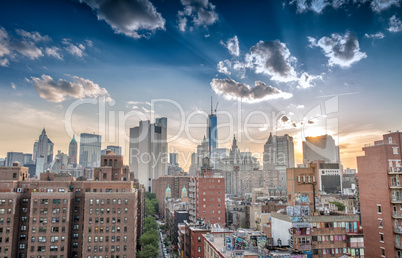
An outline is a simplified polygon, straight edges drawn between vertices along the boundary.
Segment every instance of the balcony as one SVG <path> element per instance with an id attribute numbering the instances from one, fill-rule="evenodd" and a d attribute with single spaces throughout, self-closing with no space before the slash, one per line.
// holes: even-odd
<path id="1" fill-rule="evenodd" d="M 390 167 L 388 171 L 388 174 L 394 174 L 392 175 L 398 174 L 402 174 L 402 168 L 400 167 Z"/>
<path id="2" fill-rule="evenodd" d="M 309 242 L 308 244 L 304 244 L 294 245 L 294 249 L 301 251 L 310 251 L 311 249 L 311 245 Z"/>
<path id="3" fill-rule="evenodd" d="M 363 229 L 347 229 L 346 234 L 349 235 L 363 235 L 364 233 L 363 234 Z"/>
<path id="4" fill-rule="evenodd" d="M 396 234 L 402 234 L 402 227 L 395 227 L 394 225 L 393 230 L 393 232 Z"/>
<path id="5" fill-rule="evenodd" d="M 312 236 L 317 235 L 329 235 L 340 234 L 344 234 L 345 232 L 345 228 L 312 228 L 311 230 L 311 234 Z"/>
<path id="6" fill-rule="evenodd" d="M 397 204 L 402 204 L 402 199 L 401 197 L 391 196 L 390 201 L 392 202 L 390 203 Z"/>
<path id="7" fill-rule="evenodd" d="M 347 246 L 350 248 L 364 248 L 364 242 L 349 242 Z"/>
<path id="8" fill-rule="evenodd" d="M 402 219 L 402 213 L 394 212 L 392 216 L 392 218 L 397 219 Z"/>
<path id="9" fill-rule="evenodd" d="M 402 250 L 402 243 L 400 242 L 395 241 L 395 248 L 398 249 Z"/>
<path id="10" fill-rule="evenodd" d="M 398 179 L 397 181 L 393 181 L 389 182 L 389 187 L 392 189 L 402 189 L 402 185 L 400 183 Z"/>

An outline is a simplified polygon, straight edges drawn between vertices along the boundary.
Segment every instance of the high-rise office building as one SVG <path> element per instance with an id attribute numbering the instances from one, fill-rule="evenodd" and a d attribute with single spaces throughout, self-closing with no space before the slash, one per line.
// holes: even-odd
<path id="1" fill-rule="evenodd" d="M 269 185 L 271 187 L 275 187 L 279 186 L 283 189 L 286 189 L 286 169 L 289 168 L 295 167 L 294 151 L 294 147 L 293 138 L 287 134 L 281 136 L 273 135 L 271 133 L 264 147 L 263 160 L 263 170 L 269 173 L 270 180 Z"/>
<path id="2" fill-rule="evenodd" d="M 19 164 L 24 165 L 25 158 L 23 153 L 21 152 L 7 152 L 6 166 L 12 166 L 14 162 L 19 162 Z"/>
<path id="3" fill-rule="evenodd" d="M 170 153 L 169 156 L 169 163 L 174 166 L 178 166 L 178 153 Z"/>
<path id="4" fill-rule="evenodd" d="M 75 135 L 73 135 L 73 137 L 69 144 L 68 160 L 68 164 L 70 164 L 74 167 L 78 166 L 77 165 L 78 155 L 78 145 L 75 139 Z"/>
<path id="5" fill-rule="evenodd" d="M 363 147 L 364 155 L 357 157 L 358 183 L 358 188 L 360 195 L 360 207 L 362 223 L 365 228 L 364 240 L 366 244 L 364 251 L 372 257 L 402 257 L 402 171 L 401 164 L 402 156 L 401 152 L 402 146 L 402 132 L 394 132 L 383 135 L 382 140 L 375 141 L 374 144 L 368 144 Z"/>
<path id="6" fill-rule="evenodd" d="M 102 155 L 105 155 L 108 150 L 109 150 L 116 154 L 117 155 L 122 155 L 122 148 L 119 146 L 110 145 L 105 148 L 107 149 L 103 149 L 101 152 Z"/>
<path id="7" fill-rule="evenodd" d="M 167 131 L 167 118 L 163 117 L 161 118 L 157 118 L 154 124 L 151 124 L 150 121 L 140 121 L 139 126 L 130 129 L 130 148 L 129 152 L 130 162 L 130 170 L 135 173 L 135 178 L 138 178 L 140 183 L 144 185 L 147 190 L 151 192 L 152 180 L 166 174 L 168 167 L 168 154 Z"/>
<path id="8" fill-rule="evenodd" d="M 214 163 L 214 154 L 217 147 L 218 131 L 216 111 L 214 112 L 212 106 L 212 98 L 211 100 L 211 113 L 208 115 L 207 126 L 206 134 L 208 143 L 208 149 L 210 160 L 211 158 L 212 166 Z"/>
<path id="9" fill-rule="evenodd" d="M 100 162 L 101 152 L 101 135 L 82 133 L 80 136 L 80 155 L 79 164 L 83 166 L 83 167 L 87 167 L 91 168 L 94 167 L 99 166 Z"/>
<path id="10" fill-rule="evenodd" d="M 314 161 L 321 160 L 328 163 L 340 163 L 339 147 L 335 145 L 335 141 L 331 135 L 324 135 L 313 137 L 306 137 L 302 144 L 303 148 L 303 162 L 305 166 Z"/>
<path id="11" fill-rule="evenodd" d="M 53 160 L 53 149 L 54 145 L 53 143 L 48 137 L 46 133 L 45 129 L 43 129 L 38 141 L 34 143 L 34 145 L 33 158 L 36 163 L 36 158 L 44 157 L 44 161 L 45 165 L 50 164 Z"/>

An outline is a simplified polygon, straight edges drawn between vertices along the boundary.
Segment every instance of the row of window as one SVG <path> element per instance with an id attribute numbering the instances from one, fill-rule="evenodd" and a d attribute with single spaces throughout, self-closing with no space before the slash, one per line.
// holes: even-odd
<path id="1" fill-rule="evenodd" d="M 7 200 L 5 199 L 0 199 L 0 205 L 5 205 L 7 202 Z M 12 204 L 13 202 L 13 200 L 11 199 L 9 199 L 8 202 L 8 204 Z"/>
<path id="2" fill-rule="evenodd" d="M 313 249 L 313 255 L 332 254 L 330 255 L 337 254 L 344 254 L 346 253 L 351 254 L 354 256 L 364 255 L 364 248 L 355 248 L 357 249 L 351 248 L 327 248 L 325 249 Z"/>
<path id="3" fill-rule="evenodd" d="M 47 224 L 48 222 L 48 218 L 44 217 L 40 217 L 39 219 L 39 223 L 43 224 Z M 60 217 L 52 217 L 51 222 L 52 223 L 59 223 L 60 221 Z M 66 221 L 66 217 L 62 217 L 62 220 L 61 220 L 64 224 Z M 32 221 L 33 224 L 37 222 L 37 218 L 33 218 Z"/>
<path id="4" fill-rule="evenodd" d="M 326 235 L 322 236 L 312 236 L 312 241 L 321 241 L 319 242 L 329 241 L 333 242 L 334 241 L 346 241 L 346 235 Z"/>
<path id="5" fill-rule="evenodd" d="M 103 192 L 104 189 L 106 191 L 104 192 L 119 192 L 119 189 L 117 189 L 117 188 L 113 190 L 112 188 L 107 188 L 105 189 L 100 188 L 99 191 L 99 192 Z M 87 188 L 86 187 L 85 192 L 91 192 L 91 188 Z M 94 188 L 93 187 L 92 192 L 98 192 L 98 189 Z M 120 191 L 122 192 L 126 192 L 126 189 L 124 188 L 123 187 Z M 75 192 L 81 192 L 81 189 L 75 189 Z"/>
<path id="6" fill-rule="evenodd" d="M 59 240 L 59 238 L 61 242 L 65 241 L 65 236 L 60 236 L 62 237 L 56 236 L 51 236 L 50 238 L 50 242 L 52 243 L 60 241 Z M 45 236 L 40 236 L 38 237 L 37 238 L 37 242 L 43 243 L 46 243 L 47 241 L 47 237 Z M 31 239 L 31 242 L 35 242 L 36 240 L 35 236 L 34 238 L 33 236 Z"/>
<path id="7" fill-rule="evenodd" d="M 55 204 L 59 204 L 64 203 L 62 204 L 67 204 L 67 199 L 52 199 L 52 203 Z M 40 199 L 40 204 L 45 205 L 49 204 L 49 199 Z M 34 199 L 34 205 L 37 205 L 38 203 L 38 199 Z"/>
<path id="8" fill-rule="evenodd" d="M 110 223 L 110 222 L 114 224 L 116 223 L 120 223 L 121 222 L 121 218 L 119 217 L 115 218 L 117 217 L 108 218 L 110 217 L 102 218 L 104 217 L 97 217 L 93 218 L 92 217 L 88 218 L 88 223 L 91 224 L 94 220 L 94 223 L 99 223 L 103 224 L 106 220 L 106 223 Z M 126 223 L 128 222 L 128 218 L 126 216 L 124 219 L 124 223 Z"/>
<path id="9" fill-rule="evenodd" d="M 64 251 L 64 246 L 60 246 L 60 249 L 58 245 L 54 245 L 49 247 L 49 251 L 53 252 Z M 39 252 L 46 252 L 46 246 L 37 246 L 36 251 Z M 25 249 L 25 244 L 20 244 L 19 250 Z M 35 246 L 31 246 L 30 250 L 31 252 L 35 252 Z"/>
<path id="10" fill-rule="evenodd" d="M 106 232 L 104 233 L 109 233 L 109 227 L 95 227 L 94 229 L 94 233 L 102 233 Z M 116 227 L 114 226 L 111 227 L 111 232 L 113 233 L 118 232 L 118 234 L 121 230 L 121 227 L 119 226 Z M 92 233 L 92 227 L 88 227 L 88 233 Z M 127 232 L 127 227 L 124 227 L 124 232 Z"/>
<path id="11" fill-rule="evenodd" d="M 88 252 L 94 251 L 92 252 L 101 252 L 106 251 L 104 252 L 109 252 L 109 248 L 107 245 L 103 251 L 103 246 L 95 246 L 97 245 L 93 246 L 93 250 L 91 246 L 88 246 L 87 251 L 88 249 Z M 117 246 L 112 245 L 111 247 L 110 245 L 110 251 L 113 252 L 117 252 L 121 251 L 120 245 L 115 245 Z M 123 251 L 127 251 L 127 247 L 125 244 L 122 249 Z"/>
<path id="12" fill-rule="evenodd" d="M 50 227 L 50 232 L 52 233 L 65 232 L 65 227 Z M 45 233 L 47 232 L 47 228 L 46 226 L 42 227 L 44 226 L 38 228 L 38 230 L 39 233 Z M 36 231 L 36 227 L 32 227 L 32 233 L 35 233 Z"/>
<path id="13" fill-rule="evenodd" d="M 117 214 L 121 214 L 121 209 L 119 208 L 118 207 L 116 211 L 116 208 L 111 208 L 113 209 L 107 208 L 106 209 L 106 214 L 110 214 L 111 209 L 113 211 L 111 212 L 115 215 L 117 210 Z M 95 210 L 95 214 L 105 214 L 105 209 L 103 208 L 96 208 Z M 89 210 L 89 214 L 93 214 L 93 210 L 91 207 Z M 124 208 L 124 213 L 128 213 L 128 208 Z"/>
<path id="14" fill-rule="evenodd" d="M 105 199 L 90 199 L 89 202 L 90 205 L 94 204 L 95 201 L 95 204 L 105 204 Z M 120 199 L 112 199 L 112 204 L 122 204 L 122 200 Z M 111 203 L 111 199 L 106 199 L 106 204 L 110 204 Z M 128 204 L 128 199 L 125 199 L 124 202 L 126 204 Z"/>
<path id="15" fill-rule="evenodd" d="M 104 242 L 109 242 L 109 236 L 102 237 L 102 236 L 99 237 L 95 236 L 94 238 L 93 236 L 93 241 L 96 242 L 103 242 L 104 239 L 106 241 Z M 121 237 L 119 236 L 111 236 L 110 239 L 111 242 L 120 242 Z M 90 235 L 88 238 L 88 243 L 90 243 L 92 242 L 92 238 Z M 127 236 L 123 236 L 123 242 L 127 242 Z"/>

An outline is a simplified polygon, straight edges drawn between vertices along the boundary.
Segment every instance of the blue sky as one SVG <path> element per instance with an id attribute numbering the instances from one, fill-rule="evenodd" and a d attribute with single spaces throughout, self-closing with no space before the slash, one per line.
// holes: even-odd
<path id="1" fill-rule="evenodd" d="M 0 106 L 2 111 L 0 117 L 0 158 L 10 151 L 32 152 L 32 144 L 45 126 L 56 148 L 66 152 L 70 135 L 66 130 L 65 113 L 78 99 L 97 99 L 104 96 L 108 100 L 106 122 L 110 121 L 109 110 L 114 113 L 136 111 L 150 117 L 148 102 L 154 99 L 170 99 L 180 104 L 187 118 L 195 112 L 192 122 L 206 123 L 201 111 L 209 112 L 211 95 L 219 103 L 218 110 L 230 113 L 236 124 L 222 128 L 219 134 L 222 147 L 229 147 L 233 133 L 240 136 L 239 147 L 255 153 L 262 152 L 263 144 L 245 137 L 244 125 L 248 120 L 257 123 L 259 127 L 250 129 L 251 137 L 262 142 L 273 131 L 280 135 L 286 133 L 295 137 L 297 162 L 301 161 L 301 142 L 305 136 L 329 133 L 334 135 L 341 147 L 341 157 L 345 166 L 355 167 L 355 156 L 360 155 L 362 145 L 378 138 L 388 130 L 401 130 L 399 113 L 402 75 L 401 71 L 402 55 L 402 12 L 400 0 L 231 1 L 195 0 L 168 1 L 138 0 L 85 0 L 79 1 L 0 1 Z M 99 132 L 99 111 L 96 105 L 81 105 L 75 110 L 71 124 L 75 133 Z M 204 134 L 204 128 L 192 130 L 193 141 L 184 132 L 169 144 L 171 151 L 190 153 Z M 173 137 L 179 130 L 180 124 L 178 110 L 174 104 L 157 104 L 154 115 L 168 117 L 169 133 Z M 110 137 L 111 130 L 117 135 L 138 123 L 139 117 L 132 117 L 121 127 L 108 124 L 104 137 L 106 144 L 123 144 L 122 137 Z M 336 96 L 336 113 L 312 115 L 311 110 Z M 282 111 L 284 115 L 268 124 L 257 113 L 273 114 Z M 217 118 L 223 123 L 230 120 L 223 114 Z M 329 117 L 338 119 L 336 125 L 327 122 Z M 242 111 L 239 117 L 239 99 Z"/>

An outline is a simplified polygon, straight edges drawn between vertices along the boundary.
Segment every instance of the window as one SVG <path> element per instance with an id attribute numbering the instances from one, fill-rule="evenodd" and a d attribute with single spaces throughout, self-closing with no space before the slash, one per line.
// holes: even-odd
<path id="1" fill-rule="evenodd" d="M 201 237 L 199 237 L 197 238 L 198 242 L 201 242 Z"/>
<path id="2" fill-rule="evenodd" d="M 383 223 L 382 219 L 378 219 L 379 223 L 379 227 L 382 228 L 383 227 Z"/>
<path id="3" fill-rule="evenodd" d="M 392 144 L 392 137 L 388 137 L 388 143 L 391 144 Z"/>
<path id="4" fill-rule="evenodd" d="M 383 213 L 381 211 L 381 205 L 379 204 L 377 204 L 378 211 L 378 215 L 379 214 Z"/>
<path id="5" fill-rule="evenodd" d="M 381 248 L 381 256 L 385 257 L 385 248 Z"/>
<path id="6" fill-rule="evenodd" d="M 201 247 L 198 247 L 198 251 L 200 254 L 201 251 Z"/>
<path id="7" fill-rule="evenodd" d="M 384 237 L 383 233 L 380 233 L 380 242 L 384 242 Z"/>
<path id="8" fill-rule="evenodd" d="M 392 147 L 393 149 L 393 154 L 399 154 L 398 147 Z"/>

